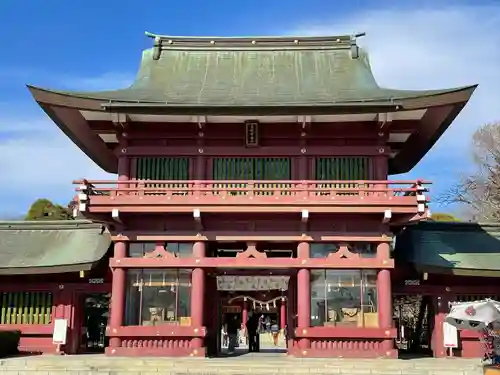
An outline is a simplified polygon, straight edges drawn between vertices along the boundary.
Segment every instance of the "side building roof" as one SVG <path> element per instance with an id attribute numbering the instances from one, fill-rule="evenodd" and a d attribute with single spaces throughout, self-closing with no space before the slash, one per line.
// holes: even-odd
<path id="1" fill-rule="evenodd" d="M 478 223 L 434 222 L 429 221 L 405 228 L 401 233 L 396 236 L 395 257 L 397 262 L 411 263 L 418 269 L 425 272 L 446 273 L 469 276 L 500 276 L 500 224 Z"/>
<path id="2" fill-rule="evenodd" d="M 84 220 L 70 220 L 66 221 L 22 221 L 0 222 L 0 275 L 35 274 L 42 274 L 86 271 L 91 269 L 93 265 L 105 256 L 111 244 L 111 237 L 103 225 Z"/>

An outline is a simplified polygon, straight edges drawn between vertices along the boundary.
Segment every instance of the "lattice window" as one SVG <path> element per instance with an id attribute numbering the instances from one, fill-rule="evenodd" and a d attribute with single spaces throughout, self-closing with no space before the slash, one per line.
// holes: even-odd
<path id="1" fill-rule="evenodd" d="M 241 181 L 264 180 L 276 180 L 285 181 L 291 179 L 291 162 L 290 158 L 216 158 L 213 162 L 213 180 L 237 180 Z M 255 195 L 274 195 L 276 189 L 290 189 L 292 184 L 276 183 L 260 183 L 253 186 L 258 189 L 263 189 L 256 192 Z M 219 184 L 215 186 L 223 189 L 240 188 L 244 188 L 246 184 Z M 232 195 L 246 195 L 245 191 L 235 190 L 229 193 Z M 280 195 L 290 195 L 291 191 L 281 191 Z"/>
<path id="2" fill-rule="evenodd" d="M 177 180 L 184 181 L 189 180 L 189 165 L 190 159 L 181 157 L 144 157 L 136 159 L 136 179 L 141 180 L 159 180 L 172 181 Z M 180 188 L 188 188 L 187 184 L 180 184 L 145 183 L 144 187 L 151 188 L 167 188 L 171 189 Z M 146 195 L 161 195 L 162 193 L 159 189 L 156 193 L 154 190 L 146 193 Z M 173 194 L 176 195 L 187 195 L 187 191 L 179 190 Z"/>
<path id="3" fill-rule="evenodd" d="M 321 157 L 315 159 L 315 179 L 321 181 L 338 181 L 369 180 L 371 176 L 370 169 L 370 159 L 367 157 Z M 347 189 L 361 187 L 359 184 L 347 183 L 328 184 L 318 184 L 318 188 L 331 189 Z M 328 191 L 319 192 L 319 195 L 331 195 Z M 351 195 L 351 193 L 346 193 L 336 195 Z"/>
<path id="4" fill-rule="evenodd" d="M 0 292 L 0 305 L 1 309 L 0 320 L 0 324 L 50 324 L 51 322 L 53 299 L 52 293 L 44 292 Z"/>

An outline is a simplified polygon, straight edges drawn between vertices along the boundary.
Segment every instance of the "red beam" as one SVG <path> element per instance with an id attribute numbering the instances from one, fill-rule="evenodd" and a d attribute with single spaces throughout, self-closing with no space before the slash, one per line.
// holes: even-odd
<path id="1" fill-rule="evenodd" d="M 153 337 L 157 338 L 164 337 L 206 337 L 206 328 L 204 327 L 180 326 L 172 324 L 162 324 L 164 325 L 150 326 L 135 326 L 107 327 L 106 334 L 109 337 Z"/>
<path id="2" fill-rule="evenodd" d="M 156 340 L 152 337 L 151 340 L 138 340 L 141 346 L 112 348 L 108 347 L 104 350 L 107 356 L 122 357 L 146 357 L 150 356 L 155 357 L 206 357 L 206 348 L 198 348 L 194 349 L 188 346 L 184 347 L 179 346 L 173 347 L 152 347 L 148 346 L 150 341 Z"/>
<path id="3" fill-rule="evenodd" d="M 321 123 L 315 122 L 310 124 L 308 139 L 341 139 L 348 144 L 352 140 L 377 138 L 375 126 L 375 119 L 374 121 Z M 197 123 L 189 123 L 131 122 L 127 131 L 129 140 L 140 139 L 164 140 L 191 139 L 199 130 Z M 241 140 L 240 131 L 244 123 L 205 123 L 204 130 L 205 138 L 215 140 L 236 139 Z M 301 124 L 295 123 L 260 123 L 261 139 L 272 139 L 277 138 L 295 140 L 294 133 L 301 130 Z M 419 120 L 392 120 L 391 133 L 411 133 L 419 126 Z M 90 128 L 100 134 L 105 133 L 112 134 L 116 133 L 116 129 L 112 121 L 100 120 L 87 120 Z M 335 132 L 330 131 L 334 126 Z"/>
<path id="4" fill-rule="evenodd" d="M 115 268 L 227 268 L 250 269 L 276 269 L 299 268 L 319 269 L 338 268 L 342 269 L 357 268 L 364 268 L 387 269 L 394 268 L 394 259 L 365 258 L 345 258 L 341 259 L 317 258 L 302 259 L 294 258 L 266 258 L 262 259 L 256 258 L 173 258 L 166 259 L 162 258 L 120 258 L 122 259 L 110 258 L 110 267 Z"/>
<path id="5" fill-rule="evenodd" d="M 394 201 L 382 203 L 373 206 L 367 205 L 360 206 L 360 201 L 351 201 L 339 206 L 320 206 L 312 207 L 306 204 L 295 207 L 283 202 L 279 205 L 244 205 L 240 203 L 235 203 L 229 206 L 218 205 L 214 204 L 209 206 L 196 206 L 194 203 L 182 205 L 178 204 L 167 205 L 162 202 L 154 203 L 144 203 L 137 199 L 136 204 L 127 204 L 122 201 L 117 201 L 109 200 L 109 203 L 97 205 L 91 201 L 91 205 L 87 208 L 86 212 L 95 213 L 109 213 L 115 208 L 119 209 L 119 213 L 192 213 L 194 208 L 200 208 L 201 214 L 206 213 L 290 213 L 299 214 L 302 209 L 306 209 L 312 214 L 318 213 L 333 214 L 341 214 L 362 213 L 383 214 L 388 205 L 391 209 L 393 214 L 417 213 L 417 209 L 416 204 L 396 206 Z"/>
<path id="6" fill-rule="evenodd" d="M 0 331 L 20 331 L 24 335 L 53 335 L 53 324 L 0 324 Z"/>
<path id="7" fill-rule="evenodd" d="M 268 157 L 275 156 L 291 157 L 294 156 L 304 156 L 303 150 L 297 146 L 283 146 L 251 148 L 234 147 L 207 146 L 203 148 L 203 156 L 229 157 L 248 156 L 255 156 L 264 155 Z M 380 146 L 338 146 L 336 147 L 316 147 L 306 150 L 305 156 L 372 156 L 389 155 L 391 151 L 389 146 L 383 147 L 380 153 Z M 159 146 L 155 147 L 147 146 L 131 146 L 127 148 L 127 155 L 144 157 L 151 156 L 196 156 L 200 154 L 199 149 L 196 144 L 191 146 L 175 146 L 163 147 Z"/>
<path id="8" fill-rule="evenodd" d="M 173 242 L 178 241 L 253 241 L 303 241 L 314 242 L 318 241 L 339 242 L 390 242 L 394 239 L 392 235 L 384 235 L 379 232 L 315 232 L 311 231 L 303 233 L 296 231 L 254 231 L 247 233 L 241 231 L 202 231 L 201 233 L 196 231 L 166 231 L 131 231 L 117 232 L 112 234 L 113 241 L 134 241 L 141 242 L 169 241 Z"/>
<path id="9" fill-rule="evenodd" d="M 368 328 L 346 327 L 310 327 L 306 328 L 299 328 L 295 329 L 295 336 L 301 338 L 308 338 L 312 339 L 317 338 L 348 338 L 357 339 L 361 338 L 372 339 L 391 339 L 397 337 L 397 330 L 395 329 Z"/>
<path id="10" fill-rule="evenodd" d="M 394 349 L 394 350 L 387 351 L 379 347 L 374 348 L 370 345 L 365 349 L 353 349 L 348 347 L 349 343 L 345 342 L 346 347 L 338 349 L 328 348 L 313 348 L 303 349 L 295 347 L 289 349 L 288 354 L 295 357 L 312 358 L 351 358 L 360 359 L 377 358 L 398 358 L 398 351 Z"/>
<path id="11" fill-rule="evenodd" d="M 460 339 L 476 339 L 476 340 L 480 338 L 481 333 L 476 331 L 468 330 L 461 330 L 457 332 L 459 332 L 459 335 Z"/>

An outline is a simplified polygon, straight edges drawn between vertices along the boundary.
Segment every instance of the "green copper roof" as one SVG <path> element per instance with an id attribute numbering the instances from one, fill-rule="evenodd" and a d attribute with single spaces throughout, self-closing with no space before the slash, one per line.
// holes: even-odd
<path id="1" fill-rule="evenodd" d="M 102 225 L 83 220 L 73 221 L 28 221 L 0 222 L 0 274 L 50 273 L 69 272 L 77 272 L 83 270 L 89 270 L 95 262 L 99 261 L 107 252 L 111 243 L 111 238 Z"/>
<path id="2" fill-rule="evenodd" d="M 229 38 L 197 38 L 148 35 L 155 37 L 155 46 L 144 51 L 136 81 L 128 88 L 119 90 L 95 92 L 59 92 L 78 97 L 96 99 L 107 102 L 160 104 L 168 106 L 248 107 L 255 106 L 329 106 L 338 104 L 365 105 L 372 103 L 396 103 L 400 100 L 447 93 L 464 89 L 418 91 L 396 90 L 379 87 L 372 73 L 367 54 L 356 45 L 356 39 L 348 36 L 327 37 Z"/>
<path id="3" fill-rule="evenodd" d="M 408 227 L 396 237 L 396 260 L 410 262 L 423 269 L 430 268 L 446 270 L 455 270 L 452 272 L 467 274 L 467 271 L 500 271 L 500 224 L 459 223 L 431 222 L 424 222 L 417 225 Z"/>

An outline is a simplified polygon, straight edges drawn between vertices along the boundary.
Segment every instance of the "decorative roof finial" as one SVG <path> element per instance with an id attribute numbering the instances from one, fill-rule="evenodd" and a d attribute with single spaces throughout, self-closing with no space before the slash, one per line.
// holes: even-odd
<path id="1" fill-rule="evenodd" d="M 358 59 L 359 57 L 359 48 L 356 42 L 357 40 L 357 38 L 362 37 L 366 35 L 366 33 L 362 32 L 364 33 L 356 33 L 351 36 L 351 42 L 350 55 L 352 59 Z"/>

